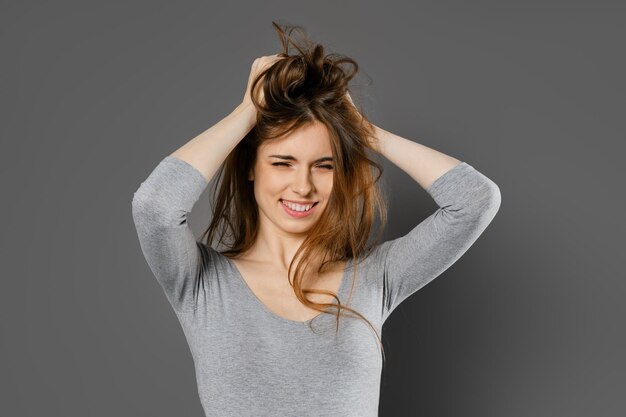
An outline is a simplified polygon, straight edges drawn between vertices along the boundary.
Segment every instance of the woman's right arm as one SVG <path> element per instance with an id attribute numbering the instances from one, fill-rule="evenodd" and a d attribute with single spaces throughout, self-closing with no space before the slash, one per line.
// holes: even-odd
<path id="1" fill-rule="evenodd" d="M 248 132 L 252 126 L 254 106 L 250 105 L 239 105 L 234 111 L 216 124 L 187 143 L 170 155 L 166 156 L 140 185 L 132 198 L 132 215 L 144 257 L 175 311 L 180 312 L 192 312 L 195 306 L 194 296 L 202 285 L 202 272 L 208 264 L 211 248 L 197 241 L 187 221 L 187 217 L 214 174 L 230 152 Z"/>
<path id="2" fill-rule="evenodd" d="M 208 183 L 220 166 L 233 149 L 252 128 L 256 122 L 256 110 L 251 102 L 244 101 L 239 105 L 228 115 L 217 123 L 182 146 L 170 155 L 186 162 L 192 166 L 202 174 Z"/>
<path id="3" fill-rule="evenodd" d="M 233 149 L 256 124 L 256 109 L 250 98 L 251 83 L 260 72 L 282 57 L 272 55 L 256 58 L 253 62 L 242 102 L 231 113 L 214 125 L 189 141 L 162 160 L 134 194 L 132 202 L 132 213 L 142 250 L 148 264 L 164 291 L 173 308 L 178 312 L 195 310 L 194 295 L 202 283 L 203 272 L 207 265 L 213 249 L 196 240 L 188 223 L 187 216 L 214 175 Z M 262 89 L 258 97 L 263 102 Z"/>
<path id="4" fill-rule="evenodd" d="M 241 139 L 256 125 L 256 116 L 257 112 L 251 99 L 252 91 L 252 83 L 259 74 L 286 56 L 279 54 L 266 56 L 262 56 L 255 59 L 252 64 L 241 104 L 237 106 L 233 112 L 219 122 L 184 145 L 170 155 L 186 162 L 201 172 L 207 181 L 211 179 L 219 167 Z M 257 91 L 260 103 L 264 104 L 264 94 L 262 88 Z M 263 75 L 258 85 L 262 85 Z"/>

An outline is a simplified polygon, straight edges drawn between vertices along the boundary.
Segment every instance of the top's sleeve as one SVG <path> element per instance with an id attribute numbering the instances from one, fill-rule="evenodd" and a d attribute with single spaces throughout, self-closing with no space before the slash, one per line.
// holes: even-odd
<path id="1" fill-rule="evenodd" d="M 480 236 L 495 216 L 500 207 L 501 197 L 499 188 L 495 183 L 466 162 L 461 162 L 437 178 L 426 190 L 439 207 L 435 212 L 418 224 L 404 236 L 384 242 L 376 248 L 380 280 L 378 285 L 382 285 L 382 323 L 386 320 L 392 312 L 401 302 L 438 276 L 458 260 Z"/>
<path id="2" fill-rule="evenodd" d="M 203 175 L 194 167 L 181 159 L 168 155 L 156 167 L 134 193 L 132 201 L 132 214 L 142 251 L 149 266 L 173 308 L 178 312 L 188 312 L 193 310 L 194 291 L 199 282 L 206 256 L 207 246 L 197 241 L 187 221 L 188 215 L 208 184 Z"/>

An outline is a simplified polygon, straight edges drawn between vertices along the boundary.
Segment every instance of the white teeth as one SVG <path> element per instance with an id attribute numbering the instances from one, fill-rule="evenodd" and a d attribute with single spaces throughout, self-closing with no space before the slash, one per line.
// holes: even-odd
<path id="1" fill-rule="evenodd" d="M 306 211 L 310 210 L 313 205 L 314 204 L 306 205 L 307 206 L 292 203 L 282 200 L 283 205 L 284 204 L 291 209 L 299 212 Z"/>

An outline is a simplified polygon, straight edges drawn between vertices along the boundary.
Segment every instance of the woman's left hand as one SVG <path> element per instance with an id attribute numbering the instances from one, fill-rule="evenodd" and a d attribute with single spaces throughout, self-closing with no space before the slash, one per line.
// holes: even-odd
<path id="1" fill-rule="evenodd" d="M 353 101 L 352 100 L 350 95 L 349 92 L 346 92 L 346 95 L 349 101 L 356 110 L 356 106 L 355 106 Z"/>
<path id="2" fill-rule="evenodd" d="M 382 147 L 378 135 L 380 131 L 377 126 L 372 123 L 368 120 L 367 121 L 367 122 L 371 128 L 372 131 L 374 136 L 372 137 L 370 142 L 377 152 L 381 153 L 382 151 Z M 356 111 L 360 114 L 361 114 L 356 106 L 353 101 L 349 93 L 350 92 L 346 92 L 346 95 L 349 101 Z"/>

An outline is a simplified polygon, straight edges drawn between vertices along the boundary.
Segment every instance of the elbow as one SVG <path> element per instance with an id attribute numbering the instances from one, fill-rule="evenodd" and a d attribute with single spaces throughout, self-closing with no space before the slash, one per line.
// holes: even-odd
<path id="1" fill-rule="evenodd" d="M 157 215 L 156 208 L 160 206 L 153 196 L 149 193 L 143 183 L 133 194 L 131 202 L 131 208 L 132 216 L 135 222 L 144 222 L 150 219 L 154 220 L 158 217 Z"/>
<path id="2" fill-rule="evenodd" d="M 179 209 L 173 206 L 166 193 L 159 193 L 142 185 L 133 195 L 131 204 L 132 212 L 132 217 L 136 224 L 140 223 L 150 225 L 150 227 L 166 227 L 179 226 L 185 223 L 187 214 L 185 210 Z"/>
<path id="3" fill-rule="evenodd" d="M 131 204 L 133 214 L 145 209 L 146 206 L 148 206 L 147 201 L 146 194 L 142 184 L 134 193 L 132 197 Z"/>
<path id="4" fill-rule="evenodd" d="M 146 209 L 150 206 L 146 202 L 141 196 L 138 192 L 134 192 L 131 204 L 131 211 L 132 217 L 136 225 L 143 222 L 143 221 L 147 216 L 148 210 Z"/>
<path id="5" fill-rule="evenodd" d="M 151 211 L 155 208 L 159 206 L 161 202 L 162 196 L 153 185 L 146 181 L 145 181 L 140 184 L 137 190 L 133 193 L 131 205 L 134 212 Z"/>
<path id="6" fill-rule="evenodd" d="M 501 194 L 500 189 L 498 185 L 492 181 L 491 184 L 491 189 L 489 203 L 490 207 L 497 212 L 499 210 L 501 203 Z"/>
<path id="7" fill-rule="evenodd" d="M 479 212 L 481 217 L 489 222 L 495 217 L 499 210 L 501 205 L 501 194 L 499 186 L 493 181 L 490 180 L 485 184 L 483 196 L 480 200 L 480 208 Z"/>

